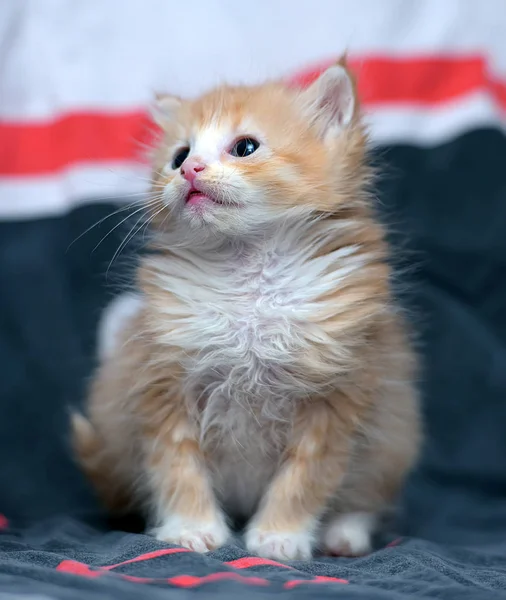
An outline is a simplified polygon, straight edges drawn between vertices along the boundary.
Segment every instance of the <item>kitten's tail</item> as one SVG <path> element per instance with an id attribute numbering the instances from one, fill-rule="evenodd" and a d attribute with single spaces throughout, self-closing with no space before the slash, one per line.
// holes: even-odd
<path id="1" fill-rule="evenodd" d="M 93 485 L 99 497 L 111 514 L 121 514 L 127 512 L 130 508 L 129 496 L 119 477 L 115 477 L 115 466 L 100 436 L 91 422 L 81 414 L 74 411 L 71 415 L 71 430 L 73 450 L 78 462 Z"/>

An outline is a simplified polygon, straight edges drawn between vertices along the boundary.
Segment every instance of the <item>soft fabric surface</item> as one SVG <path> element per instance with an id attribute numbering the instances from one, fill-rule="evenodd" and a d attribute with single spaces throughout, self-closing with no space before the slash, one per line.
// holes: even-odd
<path id="1" fill-rule="evenodd" d="M 72 521 L 54 520 L 18 535 L 5 531 L 1 537 L 1 560 L 0 589 L 14 593 L 34 593 L 50 598 L 73 599 L 104 598 L 139 599 L 175 598 L 182 600 L 194 592 L 209 598 L 297 597 L 302 598 L 358 598 L 394 600 L 416 597 L 423 597 L 465 600 L 504 598 L 506 594 L 505 544 L 478 548 L 446 547 L 416 540 L 401 540 L 382 550 L 360 559 L 343 559 L 321 558 L 311 562 L 296 562 L 286 565 L 248 556 L 240 546 L 234 545 L 206 555 L 198 555 L 180 548 L 169 548 L 145 536 L 114 532 L 103 534 Z"/>
<path id="2" fill-rule="evenodd" d="M 48 0 L 42 9 L 38 2 L 5 2 L 0 5 L 0 215 L 0 514 L 0 597 L 67 598 L 183 598 L 193 593 L 215 597 L 281 594 L 312 597 L 327 594 L 344 598 L 506 598 L 506 45 L 506 14 L 501 0 L 428 0 L 406 4 L 404 0 L 323 1 L 312 3 L 290 1 L 288 13 L 277 3 L 259 2 L 256 11 L 223 0 L 211 15 L 204 6 L 192 13 L 194 31 L 202 31 L 200 52 L 188 51 L 186 29 L 179 25 L 163 36 L 165 23 L 184 23 L 185 4 L 153 0 L 153 4 L 92 0 L 79 6 L 64 0 Z M 108 523 L 83 476 L 72 462 L 68 442 L 68 405 L 80 405 L 94 363 L 97 323 L 104 306 L 130 282 L 135 254 L 144 246 L 141 233 L 112 260 L 125 236 L 138 221 L 138 215 L 110 214 L 146 188 L 147 165 L 139 161 L 139 141 L 147 137 L 146 103 L 153 87 L 193 94 L 222 76 L 255 81 L 266 73 L 295 75 L 301 85 L 348 44 L 375 142 L 374 160 L 383 173 L 378 183 L 378 208 L 391 231 L 394 259 L 400 270 L 400 296 L 410 311 L 423 364 L 420 384 L 427 437 L 421 463 L 407 484 L 396 530 L 388 533 L 374 554 L 360 559 L 328 558 L 285 566 L 267 564 L 248 556 L 238 543 L 203 557 L 168 546 L 141 534 L 127 533 L 136 523 Z M 264 41 L 260 52 L 251 54 L 245 34 Z M 312 34 L 299 40 L 297 32 L 310 25 Z M 191 58 L 175 61 L 173 49 Z M 248 49 L 230 57 L 229 47 Z M 212 17 L 214 34 L 205 38 Z"/>

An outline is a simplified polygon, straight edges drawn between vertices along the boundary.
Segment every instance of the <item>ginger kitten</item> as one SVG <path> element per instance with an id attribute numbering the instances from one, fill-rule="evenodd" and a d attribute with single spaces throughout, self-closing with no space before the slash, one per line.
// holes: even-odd
<path id="1" fill-rule="evenodd" d="M 103 360 L 93 383 L 86 418 L 76 414 L 73 419 L 74 444 L 80 461 L 111 511 L 142 507 L 157 538 L 203 553 L 227 543 L 230 519 L 248 519 L 244 538 L 249 552 L 279 560 L 308 559 L 316 547 L 336 554 L 359 555 L 368 552 L 379 514 L 392 502 L 417 455 L 420 435 L 417 401 L 412 382 L 414 362 L 398 308 L 391 297 L 384 232 L 372 213 L 367 188 L 371 176 L 366 161 L 366 139 L 352 79 L 343 62 L 328 69 L 316 82 L 303 92 L 275 82 L 255 87 L 221 87 L 191 102 L 168 96 L 157 99 L 157 119 L 165 134 L 156 154 L 153 190 L 155 240 L 153 254 L 141 260 L 135 309 Z"/>

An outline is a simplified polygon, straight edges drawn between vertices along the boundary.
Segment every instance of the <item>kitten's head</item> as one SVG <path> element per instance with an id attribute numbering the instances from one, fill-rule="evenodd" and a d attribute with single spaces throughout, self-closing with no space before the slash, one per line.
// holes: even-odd
<path id="1" fill-rule="evenodd" d="M 271 83 L 254 87 L 221 87 L 195 100 L 184 100 L 169 96 L 158 97 L 154 114 L 164 136 L 156 155 L 154 189 L 163 199 L 165 215 L 157 221 L 165 228 L 176 230 L 193 239 L 242 236 L 268 231 L 274 223 L 293 218 L 297 220 L 334 213 L 347 204 L 360 198 L 367 172 L 365 164 L 366 139 L 360 120 L 354 84 L 346 67 L 341 63 L 326 70 L 309 88 L 302 90 L 292 88 L 282 83 Z"/>

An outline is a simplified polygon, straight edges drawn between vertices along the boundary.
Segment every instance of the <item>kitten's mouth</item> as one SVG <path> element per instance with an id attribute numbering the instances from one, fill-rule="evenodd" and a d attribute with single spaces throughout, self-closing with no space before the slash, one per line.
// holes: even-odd
<path id="1" fill-rule="evenodd" d="M 223 205 L 223 203 L 217 199 L 210 196 L 192 187 L 188 193 L 187 192 L 186 201 L 187 205 L 194 206 L 201 205 L 207 203 L 211 203 L 219 205 Z"/>

